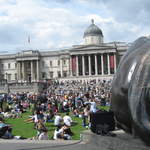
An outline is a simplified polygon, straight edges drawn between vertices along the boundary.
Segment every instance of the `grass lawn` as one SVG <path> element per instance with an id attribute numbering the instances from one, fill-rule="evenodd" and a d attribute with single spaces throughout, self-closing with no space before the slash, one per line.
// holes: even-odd
<path id="1" fill-rule="evenodd" d="M 32 123 L 27 123 L 23 121 L 29 118 L 28 117 L 30 114 L 30 112 L 27 112 L 22 114 L 22 118 L 18 118 L 12 119 L 12 118 L 5 120 L 6 123 L 12 125 L 13 130 L 11 131 L 13 131 L 13 135 L 18 135 L 26 138 L 30 138 L 36 136 L 37 131 L 36 130 L 35 128 L 34 130 L 34 124 Z M 82 127 L 82 119 L 77 117 L 72 117 L 73 121 L 75 121 L 78 123 L 74 125 L 71 128 L 71 129 L 74 134 L 72 138 L 74 139 L 72 140 L 76 140 L 80 139 L 80 133 L 87 128 Z M 50 138 L 53 136 L 54 132 L 54 131 L 56 127 L 54 127 L 53 123 L 46 123 L 46 127 L 48 128 L 49 139 Z"/>
<path id="2" fill-rule="evenodd" d="M 5 120 L 6 123 L 12 125 L 13 130 L 11 131 L 13 131 L 13 135 L 18 135 L 26 138 L 30 138 L 36 136 L 37 132 L 35 128 L 34 130 L 34 124 L 32 123 L 27 123 L 23 121 L 29 118 L 27 117 L 32 114 L 29 112 L 27 112 L 22 114 L 22 118 L 18 118 L 12 119 L 12 118 Z M 77 124 L 73 125 L 71 128 L 71 129 L 74 134 L 72 138 L 74 139 L 72 140 L 78 140 L 80 139 L 80 135 L 84 129 L 85 130 L 87 129 L 83 127 L 82 126 L 82 119 L 77 117 L 72 117 L 73 121 L 77 122 Z M 53 125 L 53 123 L 46 123 L 46 127 L 48 128 L 49 139 L 50 138 L 53 136 L 55 128 Z M 100 108 L 103 109 L 108 110 L 109 108 L 108 106 L 104 106 Z"/>

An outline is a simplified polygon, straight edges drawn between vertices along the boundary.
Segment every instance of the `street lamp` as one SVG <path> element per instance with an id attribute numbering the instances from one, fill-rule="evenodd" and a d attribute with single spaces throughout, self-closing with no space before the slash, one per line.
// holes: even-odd
<path id="1" fill-rule="evenodd" d="M 6 79 L 7 91 L 8 95 L 10 91 L 9 87 L 8 78 L 8 74 L 6 72 Z"/>
<path id="2" fill-rule="evenodd" d="M 8 81 L 8 77 L 7 79 L 8 75 L 6 72 L 6 84 Z"/>

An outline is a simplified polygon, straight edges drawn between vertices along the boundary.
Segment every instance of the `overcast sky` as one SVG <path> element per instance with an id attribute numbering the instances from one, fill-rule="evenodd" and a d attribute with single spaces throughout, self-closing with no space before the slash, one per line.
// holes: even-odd
<path id="1" fill-rule="evenodd" d="M 125 42 L 131 42 L 141 36 L 145 36 L 150 35 L 150 0 L 0 0 L 0 53 L 3 53 L 4 51 L 8 51 L 12 53 L 20 51 L 29 48 L 33 49 L 46 50 L 53 50 L 60 49 L 74 45 L 83 44 L 83 34 L 86 29 L 91 23 L 92 17 L 95 21 L 95 24 L 100 27 L 103 33 L 104 37 L 104 42 L 120 41 Z M 30 35 L 30 45 L 28 42 L 28 38 Z"/>

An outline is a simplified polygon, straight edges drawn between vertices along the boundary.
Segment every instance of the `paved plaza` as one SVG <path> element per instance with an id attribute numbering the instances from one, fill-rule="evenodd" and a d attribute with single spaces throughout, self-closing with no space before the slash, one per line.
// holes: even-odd
<path id="1" fill-rule="evenodd" d="M 0 150 L 51 150 L 49 149 L 58 150 L 147 150 L 150 148 L 146 146 L 140 141 L 141 140 L 132 137 L 132 136 L 125 133 L 121 130 L 117 130 L 119 131 L 115 131 L 116 137 L 104 136 L 96 135 L 92 133 L 90 132 L 92 131 L 85 131 L 81 140 L 75 141 L 72 140 L 68 141 L 61 140 L 53 141 L 54 140 L 49 141 L 45 141 L 17 140 L 0 140 Z"/>

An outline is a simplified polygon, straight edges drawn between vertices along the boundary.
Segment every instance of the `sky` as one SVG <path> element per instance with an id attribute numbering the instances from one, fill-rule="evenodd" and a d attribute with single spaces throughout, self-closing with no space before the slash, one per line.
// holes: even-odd
<path id="1" fill-rule="evenodd" d="M 71 47 L 73 45 L 78 45 L 83 44 L 83 36 L 84 32 L 91 23 L 91 19 L 94 19 L 95 24 L 102 30 L 104 37 L 104 42 L 110 42 L 117 41 L 130 43 L 137 39 L 138 37 L 143 36 L 150 36 L 150 0 L 0 0 L 0 53 L 15 53 L 20 51 L 29 49 L 45 51 L 43 50 L 58 50 Z"/>

